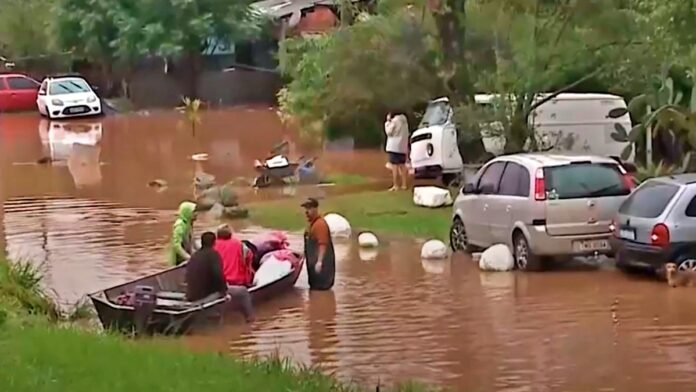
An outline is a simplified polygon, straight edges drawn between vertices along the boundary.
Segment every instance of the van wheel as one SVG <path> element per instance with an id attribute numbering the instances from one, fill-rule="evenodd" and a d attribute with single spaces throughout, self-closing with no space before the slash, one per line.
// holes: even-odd
<path id="1" fill-rule="evenodd" d="M 466 232 L 465 227 L 462 221 L 459 217 L 455 217 L 451 226 L 450 231 L 450 246 L 453 252 L 457 252 L 460 251 L 464 252 L 468 251 L 469 246 L 468 242 L 468 238 Z"/>
<path id="2" fill-rule="evenodd" d="M 525 271 L 538 271 L 542 270 L 542 261 L 538 256 L 534 255 L 525 236 L 521 233 L 516 233 L 513 238 L 513 242 L 514 250 L 513 254 L 516 268 L 520 270 Z"/>

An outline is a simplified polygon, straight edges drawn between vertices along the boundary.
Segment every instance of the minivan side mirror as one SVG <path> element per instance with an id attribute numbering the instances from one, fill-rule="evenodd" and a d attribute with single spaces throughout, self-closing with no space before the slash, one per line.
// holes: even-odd
<path id="1" fill-rule="evenodd" d="M 474 184 L 472 183 L 467 183 L 462 189 L 462 193 L 465 194 L 472 194 L 476 193 L 476 189 Z"/>

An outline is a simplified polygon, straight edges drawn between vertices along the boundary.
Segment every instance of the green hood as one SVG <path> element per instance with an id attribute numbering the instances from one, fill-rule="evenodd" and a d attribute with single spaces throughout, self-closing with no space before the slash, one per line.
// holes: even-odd
<path id="1" fill-rule="evenodd" d="M 181 203 L 179 207 L 177 219 L 182 221 L 188 224 L 192 224 L 192 220 L 196 207 L 196 203 L 186 201 Z"/>

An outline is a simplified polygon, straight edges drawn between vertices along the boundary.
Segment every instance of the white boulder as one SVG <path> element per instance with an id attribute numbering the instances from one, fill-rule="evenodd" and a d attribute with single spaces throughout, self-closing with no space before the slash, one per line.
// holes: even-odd
<path id="1" fill-rule="evenodd" d="M 358 243 L 360 247 L 365 248 L 373 248 L 379 246 L 379 241 L 377 237 L 374 233 L 368 232 L 364 232 L 358 235 Z"/>
<path id="2" fill-rule="evenodd" d="M 502 244 L 498 244 L 490 247 L 482 253 L 479 262 L 479 269 L 486 271 L 511 271 L 514 267 L 514 260 L 511 252 L 507 245 Z"/>
<path id="3" fill-rule="evenodd" d="M 453 204 L 453 200 L 449 191 L 445 189 L 433 186 L 425 186 L 421 187 L 415 187 L 413 193 L 413 201 L 415 205 L 432 208 L 447 206 Z"/>
<path id="4" fill-rule="evenodd" d="M 352 232 L 350 224 L 346 218 L 338 214 L 334 213 L 331 213 L 324 216 L 324 218 L 330 230 L 332 237 L 337 238 L 349 238 Z"/>
<path id="5" fill-rule="evenodd" d="M 447 258 L 448 254 L 448 249 L 446 244 L 441 241 L 437 240 L 429 240 L 422 246 L 421 253 L 421 259 L 431 260 L 436 259 L 443 259 Z"/>

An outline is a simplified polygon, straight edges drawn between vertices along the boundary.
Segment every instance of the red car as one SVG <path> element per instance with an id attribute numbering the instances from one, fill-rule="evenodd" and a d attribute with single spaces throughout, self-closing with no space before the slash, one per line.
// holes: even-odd
<path id="1" fill-rule="evenodd" d="M 15 111 L 31 111 L 36 110 L 37 106 L 36 101 L 40 83 L 33 79 L 25 75 L 19 74 L 0 74 L 0 112 Z"/>

